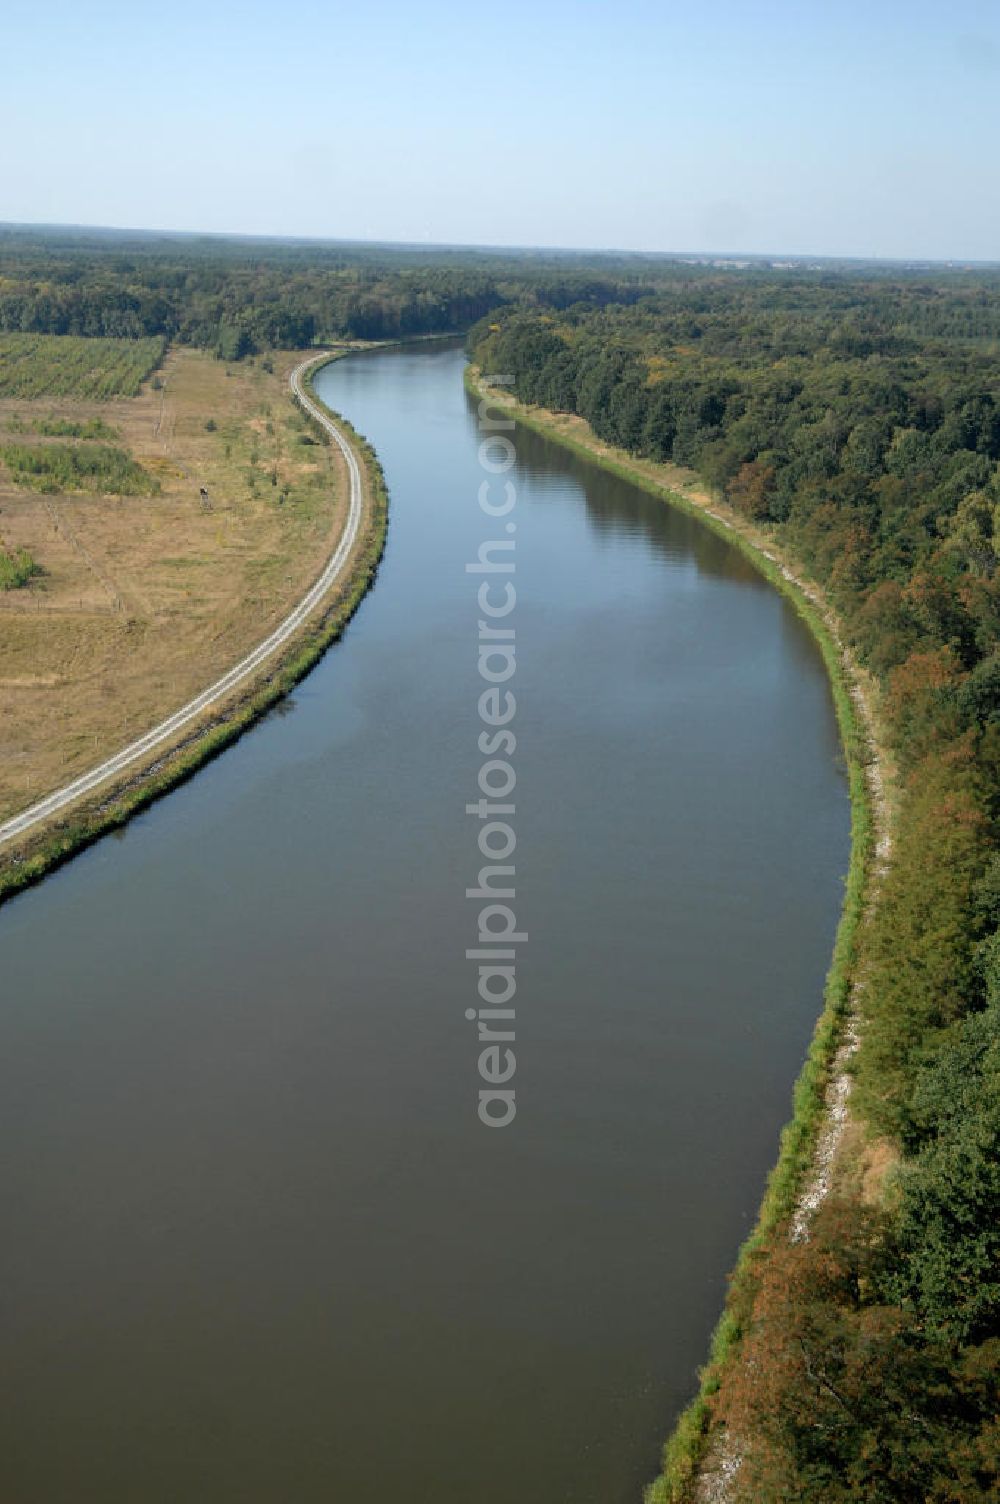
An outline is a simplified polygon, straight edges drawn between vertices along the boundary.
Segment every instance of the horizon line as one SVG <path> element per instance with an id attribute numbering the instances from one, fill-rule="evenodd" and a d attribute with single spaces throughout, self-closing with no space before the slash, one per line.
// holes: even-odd
<path id="1" fill-rule="evenodd" d="M 984 260 L 973 257 L 891 256 L 879 254 L 840 254 L 821 252 L 710 250 L 644 250 L 619 247 L 540 245 L 463 241 L 438 241 L 273 233 L 232 230 L 197 230 L 73 222 L 4 220 L 0 222 L 0 234 L 10 231 L 87 233 L 108 236 L 136 236 L 167 239 L 206 240 L 325 247 L 357 247 L 428 252 L 474 252 L 498 254 L 620 259 L 727 262 L 733 264 L 753 262 L 772 263 L 778 262 L 892 266 L 973 269 L 1000 268 L 1000 259 Z"/>

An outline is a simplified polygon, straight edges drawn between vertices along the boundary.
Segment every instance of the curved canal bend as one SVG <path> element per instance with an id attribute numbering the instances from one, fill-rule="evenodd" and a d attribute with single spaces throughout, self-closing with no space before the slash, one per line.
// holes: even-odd
<path id="1" fill-rule="evenodd" d="M 656 1469 L 660 1442 L 694 1385 L 738 1243 L 751 1224 L 820 1001 L 849 851 L 849 812 L 830 696 L 817 650 L 794 613 L 725 541 L 643 493 L 518 428 L 518 916 L 532 936 L 518 967 L 518 1120 L 502 1133 L 478 1125 L 470 930 L 477 833 L 463 812 L 478 775 L 475 581 L 463 569 L 490 530 L 477 505 L 479 436 L 456 349 L 372 353 L 327 367 L 316 387 L 377 446 L 391 489 L 390 539 L 378 583 L 344 638 L 280 710 L 189 784 L 0 912 L 0 1191 L 7 1214 L 0 1252 L 0 1496 L 40 1504 L 77 1500 L 264 1504 L 433 1498 L 436 1504 L 625 1504 Z"/>

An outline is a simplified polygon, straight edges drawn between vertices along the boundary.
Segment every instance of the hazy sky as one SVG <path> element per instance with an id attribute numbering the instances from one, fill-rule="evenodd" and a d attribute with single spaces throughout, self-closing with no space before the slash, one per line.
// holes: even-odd
<path id="1" fill-rule="evenodd" d="M 5 56 L 0 101 L 0 220 L 470 243 L 1000 259 L 1000 2 L 989 0 L 714 0 L 710 3 L 562 0 L 363 0 L 290 3 L 86 0 L 3 0 L 0 29 Z"/>

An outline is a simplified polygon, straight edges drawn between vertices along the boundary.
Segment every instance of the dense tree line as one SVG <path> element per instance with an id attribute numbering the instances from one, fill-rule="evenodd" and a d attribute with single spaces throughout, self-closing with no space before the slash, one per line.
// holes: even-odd
<path id="1" fill-rule="evenodd" d="M 862 1187 L 825 1209 L 809 1242 L 795 1243 L 779 1228 L 732 1291 L 729 1313 L 743 1335 L 743 1353 L 712 1402 L 716 1414 L 752 1442 L 736 1487 L 747 1500 L 988 1500 L 1000 1490 L 1000 858 L 995 850 L 1000 791 L 1000 278 L 985 273 L 910 277 L 704 278 L 663 289 L 626 307 L 495 310 L 469 337 L 476 360 L 489 372 L 513 374 L 520 399 L 584 416 L 602 439 L 639 455 L 693 467 L 740 512 L 775 532 L 832 597 L 858 655 L 882 681 L 886 723 L 903 790 L 896 847 L 874 916 L 861 934 L 865 1019 L 854 1096 L 870 1130 L 895 1147 L 900 1161 L 876 1209 Z"/>
<path id="2" fill-rule="evenodd" d="M 539 258 L 472 252 L 434 253 L 398 248 L 336 247 L 278 242 L 139 236 L 130 239 L 93 233 L 16 231 L 0 229 L 0 332 L 139 338 L 152 335 L 211 349 L 230 360 L 271 348 L 300 348 L 337 338 L 379 339 L 464 331 L 489 310 L 513 300 L 541 300 L 550 307 L 629 301 L 650 287 L 642 262 L 618 260 L 596 267 L 572 257 Z"/>

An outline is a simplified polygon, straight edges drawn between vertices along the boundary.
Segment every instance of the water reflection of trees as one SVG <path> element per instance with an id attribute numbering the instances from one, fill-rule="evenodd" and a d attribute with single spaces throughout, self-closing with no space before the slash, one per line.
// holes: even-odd
<path id="1" fill-rule="evenodd" d="M 532 504 L 543 505 L 546 485 L 574 481 L 579 487 L 590 524 L 598 534 L 640 534 L 660 555 L 676 557 L 678 553 L 688 553 L 702 574 L 764 591 L 772 588 L 741 551 L 686 512 L 672 506 L 633 483 L 599 467 L 555 441 L 520 424 L 516 436 L 518 470 L 533 483 Z M 470 410 L 478 404 L 469 396 Z"/>

